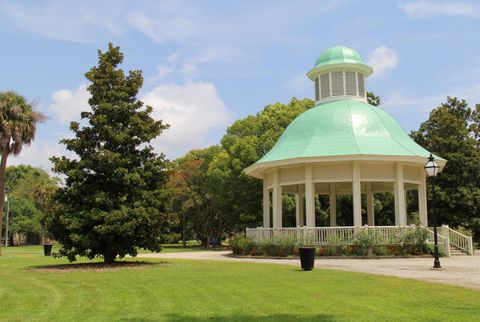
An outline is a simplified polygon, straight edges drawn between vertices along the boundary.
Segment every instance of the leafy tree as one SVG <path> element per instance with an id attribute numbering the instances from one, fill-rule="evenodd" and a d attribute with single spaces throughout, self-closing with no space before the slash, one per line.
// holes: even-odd
<path id="1" fill-rule="evenodd" d="M 437 185 L 435 211 L 439 223 L 454 226 L 465 226 L 472 230 L 476 241 L 480 242 L 480 151 L 480 121 L 480 105 L 476 105 L 475 109 L 470 108 L 465 100 L 460 100 L 454 97 L 447 97 L 447 101 L 431 111 L 429 119 L 421 124 L 419 129 L 410 134 L 421 146 L 444 158 L 448 161 L 442 173 L 439 174 L 436 180 Z M 429 189 L 429 202 L 431 202 L 431 193 Z"/>
<path id="2" fill-rule="evenodd" d="M 376 96 L 373 92 L 367 92 L 367 100 L 369 104 L 375 106 L 379 106 L 381 104 L 381 100 L 380 96 Z"/>
<path id="3" fill-rule="evenodd" d="M 103 257 L 105 263 L 113 263 L 117 256 L 136 255 L 139 247 L 160 252 L 162 241 L 171 233 L 171 227 L 177 223 L 177 218 L 166 211 L 166 193 L 164 186 L 167 178 L 164 155 L 156 155 L 150 142 L 169 126 L 160 121 L 156 121 L 151 117 L 152 107 L 145 105 L 136 97 L 143 83 L 142 71 L 130 71 L 127 76 L 119 66 L 124 58 L 119 48 L 109 44 L 107 52 L 98 51 L 99 60 L 98 65 L 91 68 L 84 76 L 91 82 L 88 89 L 91 95 L 89 102 L 92 111 L 81 113 L 81 118 L 89 123 L 81 127 L 79 123 L 72 122 L 70 128 L 76 134 L 74 138 L 61 140 L 68 150 L 75 152 L 79 158 L 52 157 L 55 172 L 65 175 L 65 185 L 55 192 L 52 213 L 46 219 L 47 229 L 62 245 L 59 255 L 74 261 L 77 254 L 91 259 L 98 256 Z"/>
<path id="4" fill-rule="evenodd" d="M 222 211 L 219 205 L 221 200 L 219 195 L 215 194 L 216 190 L 212 182 L 208 172 L 211 162 L 218 154 L 223 152 L 223 149 L 219 146 L 214 145 L 206 149 L 189 151 L 184 157 L 175 160 L 175 170 L 172 174 L 169 181 L 169 186 L 175 190 L 173 202 L 176 210 L 182 217 L 189 235 L 194 237 L 201 241 L 204 246 L 207 247 L 212 244 L 216 245 L 222 238 L 226 230 L 230 228 L 232 224 L 230 214 Z"/>
<path id="5" fill-rule="evenodd" d="M 251 116 L 238 120 L 231 125 L 222 139 L 221 144 L 224 150 L 216 155 L 209 166 L 208 175 L 213 194 L 219 197 L 216 204 L 222 213 L 228 213 L 231 217 L 230 231 L 242 230 L 246 227 L 261 225 L 262 181 L 244 175 L 244 169 L 254 163 L 268 152 L 274 145 L 287 126 L 300 114 L 314 106 L 314 102 L 309 99 L 301 100 L 294 98 L 287 104 L 276 103 L 267 106 L 255 116 Z"/>
<path id="6" fill-rule="evenodd" d="M 12 235 L 16 233 L 23 234 L 27 235 L 27 240 L 31 242 L 38 242 L 38 237 L 41 230 L 40 221 L 42 214 L 40 210 L 36 208 L 34 203 L 30 199 L 15 197 L 9 199 L 10 211 L 9 209 L 10 224 L 9 231 Z"/>
<path id="7" fill-rule="evenodd" d="M 44 120 L 44 115 L 34 110 L 33 104 L 28 102 L 24 97 L 14 92 L 8 92 L 0 92 L 0 150 L 1 154 L 0 167 L 0 242 L 2 239 L 2 223 L 4 203 L 5 185 L 5 174 L 7 161 L 9 154 L 18 155 L 24 145 L 28 145 L 35 139 L 36 128 L 37 122 Z"/>
<path id="8" fill-rule="evenodd" d="M 52 193 L 59 186 L 60 179 L 55 177 L 51 177 L 45 170 L 27 165 L 21 165 L 17 166 L 10 166 L 6 168 L 5 181 L 6 179 L 6 190 L 9 196 L 10 220 L 11 225 L 15 226 L 15 222 L 20 220 L 25 223 L 28 217 L 28 224 L 17 225 L 20 229 L 8 229 L 11 234 L 16 232 L 26 234 L 28 242 L 37 241 L 40 230 L 36 228 L 41 227 L 43 216 L 48 210 L 48 200 Z M 35 210 L 30 210 L 32 206 Z"/>

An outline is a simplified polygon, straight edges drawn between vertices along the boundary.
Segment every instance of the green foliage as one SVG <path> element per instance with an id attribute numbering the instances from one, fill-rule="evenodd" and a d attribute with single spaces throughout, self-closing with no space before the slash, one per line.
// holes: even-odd
<path id="1" fill-rule="evenodd" d="M 59 180 L 58 178 L 51 178 L 45 170 L 27 165 L 20 165 L 18 166 L 10 166 L 6 168 L 5 176 L 6 182 L 6 190 L 8 194 L 9 202 L 9 237 L 16 233 L 23 234 L 27 234 L 27 242 L 38 242 L 41 236 L 42 230 L 42 222 L 44 215 L 48 210 L 48 201 L 51 194 L 57 187 Z"/>
<path id="2" fill-rule="evenodd" d="M 285 237 L 280 237 L 262 241 L 260 243 L 256 243 L 246 238 L 245 234 L 241 233 L 236 235 L 229 240 L 229 244 L 232 249 L 233 253 L 237 255 L 244 255 L 255 256 L 259 255 L 277 257 L 285 257 L 294 255 L 298 255 L 298 247 L 295 242 L 291 238 Z"/>
<path id="3" fill-rule="evenodd" d="M 222 174 L 214 169 L 210 170 L 210 165 L 215 158 L 224 154 L 224 150 L 219 146 L 212 146 L 206 149 L 189 151 L 184 157 L 178 159 L 171 163 L 171 169 L 167 186 L 170 193 L 171 210 L 181 215 L 186 221 L 186 236 L 200 240 L 204 246 L 209 246 L 212 240 L 221 241 L 225 235 L 225 230 L 235 224 L 229 213 L 221 211 L 219 197 L 213 192 L 217 189 L 214 184 Z"/>
<path id="4" fill-rule="evenodd" d="M 381 104 L 381 100 L 380 96 L 376 96 L 373 92 L 367 92 L 367 100 L 369 104 L 375 106 L 379 106 Z"/>
<path id="5" fill-rule="evenodd" d="M 401 237 L 401 243 L 403 247 L 403 252 L 407 254 L 417 255 L 425 253 L 427 250 L 427 243 L 426 243 L 428 236 L 428 232 L 422 227 L 418 226 L 413 229 L 407 230 Z"/>
<path id="6" fill-rule="evenodd" d="M 440 156 L 448 161 L 443 171 L 436 177 L 436 205 L 431 204 L 432 193 L 430 184 L 428 193 L 430 213 L 435 210 L 435 215 L 438 219 L 438 224 L 447 224 L 453 227 L 461 225 L 466 227 L 474 232 L 474 238 L 478 243 L 480 239 L 480 177 L 480 139 L 480 103 L 473 109 L 469 107 L 466 101 L 451 97 L 447 97 L 447 101 L 431 111 L 429 119 L 421 124 L 419 129 L 410 133 L 414 140 L 427 149 Z M 431 226 L 434 217 L 430 214 L 429 219 Z"/>
<path id="7" fill-rule="evenodd" d="M 34 203 L 30 200 L 24 198 L 12 197 L 9 202 L 10 208 L 9 212 L 10 218 L 10 224 L 9 231 L 11 234 L 20 233 L 32 235 L 39 235 L 41 231 L 40 219 L 42 215 L 41 211 L 37 208 L 36 208 Z"/>
<path id="8" fill-rule="evenodd" d="M 342 255 L 349 256 L 351 256 L 355 254 L 356 253 L 356 249 L 355 246 L 351 245 L 346 245 L 341 247 L 342 253 Z"/>
<path id="9" fill-rule="evenodd" d="M 329 256 L 336 256 L 337 254 L 337 247 L 333 245 L 328 245 L 326 248 L 326 255 Z"/>
<path id="10" fill-rule="evenodd" d="M 296 244 L 293 239 L 286 237 L 279 237 L 269 240 L 265 240 L 259 243 L 258 247 L 259 253 L 265 256 L 281 257 L 292 256 L 295 252 Z"/>
<path id="11" fill-rule="evenodd" d="M 48 230 L 62 245 L 59 255 L 74 261 L 76 255 L 85 256 L 91 259 L 101 255 L 106 263 L 113 262 L 117 256 L 136 255 L 139 247 L 154 251 L 160 251 L 162 241 L 168 240 L 171 233 L 171 227 L 178 224 L 177 217 L 166 210 L 166 202 L 168 195 L 164 187 L 167 178 L 164 156 L 155 154 L 149 143 L 169 127 L 160 121 L 156 121 L 151 117 L 152 107 L 145 105 L 136 98 L 143 82 L 142 71 L 130 71 L 127 76 L 118 66 L 123 62 L 123 56 L 119 48 L 109 44 L 107 52 L 98 52 L 99 60 L 98 65 L 91 68 L 85 75 L 90 82 L 88 90 L 91 95 L 89 102 L 92 111 L 81 112 L 84 126 L 76 122 L 72 122 L 70 127 L 76 137 L 61 141 L 69 151 L 75 152 L 78 158 L 52 157 L 55 171 L 65 176 L 65 185 L 55 193 L 51 213 L 46 220 Z"/>
<path id="12" fill-rule="evenodd" d="M 379 245 L 375 245 L 373 249 L 373 253 L 378 256 L 386 256 L 388 254 L 387 247 L 385 246 Z"/>
<path id="13" fill-rule="evenodd" d="M 26 98 L 12 91 L 0 92 L 0 152 L 1 156 L 0 161 L 0 245 L 2 240 L 3 226 L 3 216 L 5 187 L 5 176 L 7 161 L 9 155 L 17 155 L 21 152 L 23 145 L 29 145 L 35 138 L 37 122 L 43 121 L 45 117 L 42 113 L 35 111 L 33 104 L 28 102 Z"/>
<path id="14" fill-rule="evenodd" d="M 228 241 L 233 253 L 236 255 L 250 255 L 253 248 L 254 248 L 255 244 L 255 243 L 246 238 L 245 234 L 241 233 L 236 235 Z"/>
<path id="15" fill-rule="evenodd" d="M 354 243 L 355 249 L 357 255 L 366 256 L 370 254 L 372 250 L 375 243 L 375 241 L 370 234 L 366 231 L 363 229 L 357 232 L 356 231 Z"/>

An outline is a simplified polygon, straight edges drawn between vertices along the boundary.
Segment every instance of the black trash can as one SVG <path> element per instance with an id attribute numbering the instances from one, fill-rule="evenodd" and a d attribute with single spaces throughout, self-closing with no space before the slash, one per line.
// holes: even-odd
<path id="1" fill-rule="evenodd" d="M 315 247 L 300 247 L 299 250 L 300 259 L 301 263 L 301 268 L 308 271 L 313 269 L 314 268 L 315 254 Z"/>
<path id="2" fill-rule="evenodd" d="M 52 250 L 52 244 L 46 244 L 42 245 L 44 246 L 44 256 L 51 256 Z"/>

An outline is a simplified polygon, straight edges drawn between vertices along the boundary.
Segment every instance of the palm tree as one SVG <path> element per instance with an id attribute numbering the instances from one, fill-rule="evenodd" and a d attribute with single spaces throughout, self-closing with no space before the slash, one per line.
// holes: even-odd
<path id="1" fill-rule="evenodd" d="M 12 91 L 0 92 L 0 152 L 1 156 L 0 163 L 0 242 L 2 239 L 2 221 L 5 193 L 5 173 L 8 155 L 18 155 L 24 145 L 28 145 L 34 140 L 36 131 L 36 123 L 44 120 L 45 116 L 41 113 L 34 110 L 33 104 L 29 102 L 22 96 Z M 0 257 L 1 255 L 1 246 L 0 248 Z"/>

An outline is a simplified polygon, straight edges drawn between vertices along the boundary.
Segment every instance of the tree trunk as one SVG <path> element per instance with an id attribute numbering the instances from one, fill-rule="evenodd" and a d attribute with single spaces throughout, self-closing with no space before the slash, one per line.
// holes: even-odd
<path id="1" fill-rule="evenodd" d="M 2 235 L 3 230 L 2 227 L 3 211 L 5 199 L 5 175 L 7 159 L 9 154 L 9 149 L 7 144 L 7 147 L 2 152 L 0 164 L 0 243 L 1 245 Z M 1 250 L 1 246 L 0 249 L 0 256 L 2 256 Z M 8 236 L 5 237 L 8 238 Z"/>
<path id="2" fill-rule="evenodd" d="M 182 234 L 183 244 L 183 248 L 185 248 L 187 247 L 186 238 L 186 220 L 185 211 L 182 211 Z"/>
<path id="3" fill-rule="evenodd" d="M 115 262 L 116 254 L 114 254 L 111 250 L 107 250 L 104 255 L 104 264 L 113 264 Z"/>

